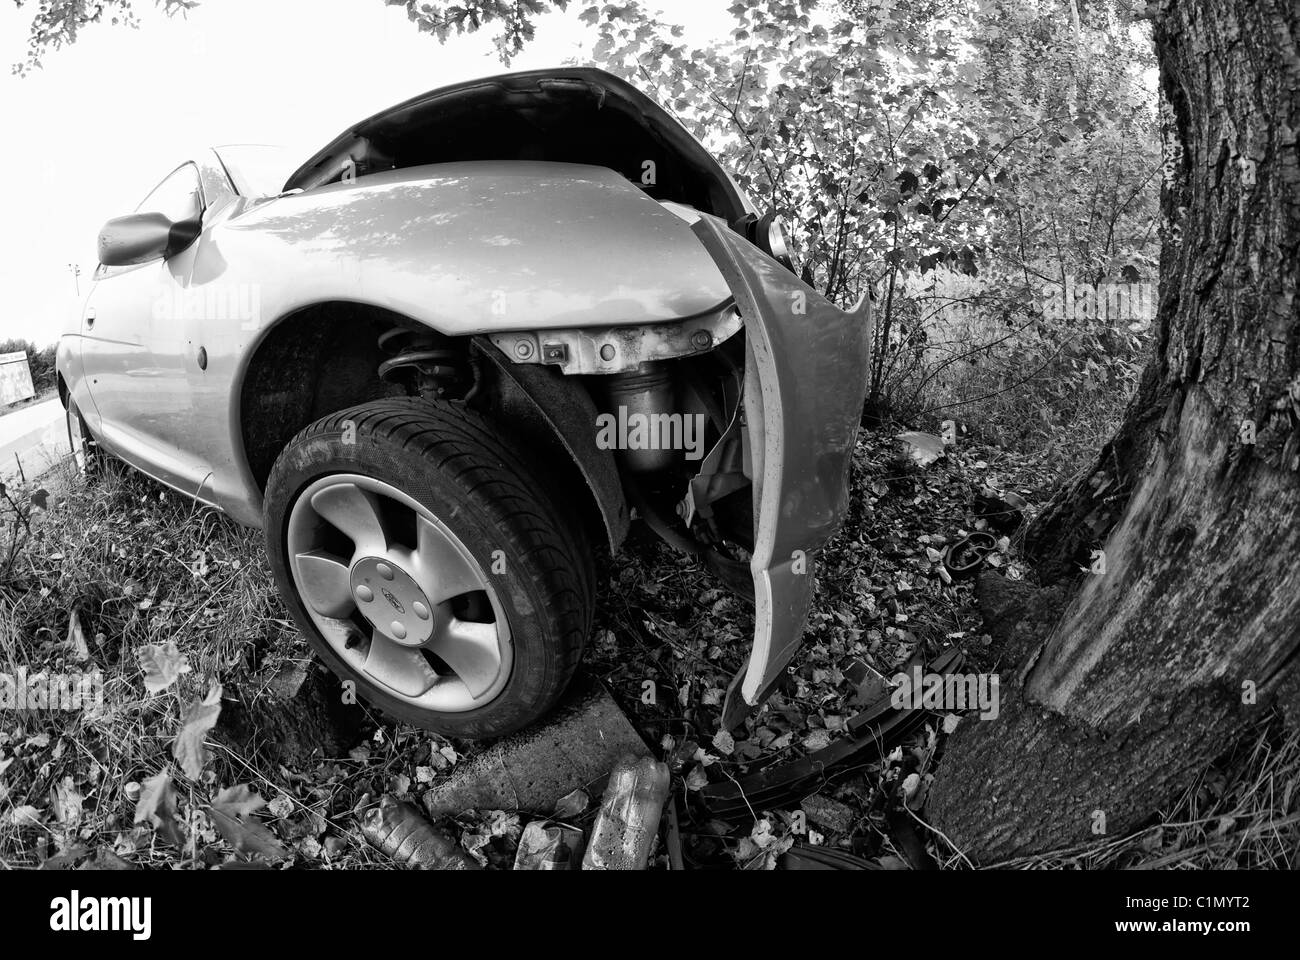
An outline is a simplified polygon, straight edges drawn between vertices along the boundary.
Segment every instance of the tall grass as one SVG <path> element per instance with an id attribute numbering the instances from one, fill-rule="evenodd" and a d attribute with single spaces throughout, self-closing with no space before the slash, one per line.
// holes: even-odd
<path id="1" fill-rule="evenodd" d="M 29 864 L 76 843 L 133 853 L 149 832 L 131 827 L 134 798 L 123 792 L 166 766 L 183 704 L 202 696 L 211 680 L 250 673 L 263 658 L 302 654 L 299 638 L 286 621 L 262 555 L 260 536 L 127 471 L 113 470 L 92 482 L 55 475 L 42 478 L 51 491 L 45 511 L 23 501 L 24 491 L 12 489 L 1 555 L 9 556 L 14 536 L 20 540 L 0 583 L 0 672 L 70 674 L 98 670 L 103 676 L 103 710 L 0 712 L 0 741 L 5 766 L 0 786 L 0 865 Z M 169 691 L 151 695 L 144 688 L 137 653 L 145 644 L 175 642 L 192 667 Z M 69 788 L 84 798 L 80 817 L 64 824 L 47 815 L 36 825 L 15 824 L 13 810 L 27 804 L 40 806 Z M 69 627 L 75 621 L 85 644 L 81 649 Z M 14 520 L 14 509 L 25 511 L 27 526 Z"/>

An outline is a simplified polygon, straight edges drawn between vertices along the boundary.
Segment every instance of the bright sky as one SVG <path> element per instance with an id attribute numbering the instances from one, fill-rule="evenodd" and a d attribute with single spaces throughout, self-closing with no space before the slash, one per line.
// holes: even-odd
<path id="1" fill-rule="evenodd" d="M 376 0 L 205 0 L 185 18 L 166 18 L 147 0 L 138 0 L 139 30 L 101 25 L 85 29 L 74 46 L 46 55 L 43 69 L 22 78 L 7 74 L 9 64 L 22 60 L 27 32 L 26 11 L 0 4 L 0 128 L 6 132 L 5 178 L 0 195 L 0 338 L 25 337 L 42 345 L 56 340 L 68 315 L 77 316 L 96 265 L 95 242 L 102 222 L 128 212 L 196 146 L 238 142 L 280 143 L 300 148 L 304 159 L 352 123 L 390 105 L 446 84 L 507 71 L 493 55 L 490 32 L 454 38 L 443 46 L 408 20 L 404 9 Z M 510 67 L 511 71 L 558 65 L 571 58 L 583 63 L 594 38 L 575 18 L 583 5 L 575 3 L 566 14 L 549 14 L 540 21 L 536 39 Z M 657 0 L 668 19 L 687 25 L 687 39 L 701 44 L 730 30 L 729 0 Z M 76 297 L 70 264 L 80 265 L 80 298 Z"/>

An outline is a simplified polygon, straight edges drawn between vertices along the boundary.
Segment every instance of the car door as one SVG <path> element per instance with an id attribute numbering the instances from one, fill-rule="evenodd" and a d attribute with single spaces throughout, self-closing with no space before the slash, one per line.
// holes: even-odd
<path id="1" fill-rule="evenodd" d="M 196 312 L 187 298 L 197 243 L 171 256 L 129 266 L 99 266 L 82 321 L 82 364 L 94 411 L 87 412 L 92 431 L 109 451 L 170 486 L 201 499 L 208 470 L 195 442 L 188 367 L 196 362 L 190 341 Z M 187 161 L 166 177 L 137 207 L 136 213 L 159 212 L 175 222 L 203 215 L 204 193 L 197 165 Z"/>

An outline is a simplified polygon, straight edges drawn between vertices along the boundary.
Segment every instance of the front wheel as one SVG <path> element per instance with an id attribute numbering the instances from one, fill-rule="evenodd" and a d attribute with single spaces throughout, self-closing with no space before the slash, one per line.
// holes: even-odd
<path id="1" fill-rule="evenodd" d="M 91 479 L 103 476 L 109 469 L 110 459 L 93 437 L 81 416 L 79 408 L 70 395 L 66 397 L 65 410 L 65 422 L 68 446 L 68 459 L 75 475 Z"/>
<path id="2" fill-rule="evenodd" d="M 271 470 L 265 499 L 264 526 L 273 572 L 296 623 L 328 665 L 364 699 L 390 715 L 443 734 L 472 739 L 499 736 L 527 725 L 553 707 L 576 668 L 591 620 L 591 554 L 576 524 L 568 523 L 534 473 L 502 443 L 489 421 L 455 404 L 389 398 L 340 411 L 307 427 L 288 444 Z"/>

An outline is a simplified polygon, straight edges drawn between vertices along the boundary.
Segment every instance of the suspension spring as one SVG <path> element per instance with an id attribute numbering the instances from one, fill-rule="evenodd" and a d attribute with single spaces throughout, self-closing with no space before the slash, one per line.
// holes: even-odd
<path id="1" fill-rule="evenodd" d="M 464 350 L 445 338 L 428 331 L 396 327 L 385 332 L 378 339 L 379 349 L 391 356 L 379 365 L 378 374 L 381 379 L 404 386 L 411 394 L 448 399 L 463 399 L 468 391 L 472 392 L 477 378 Z"/>

